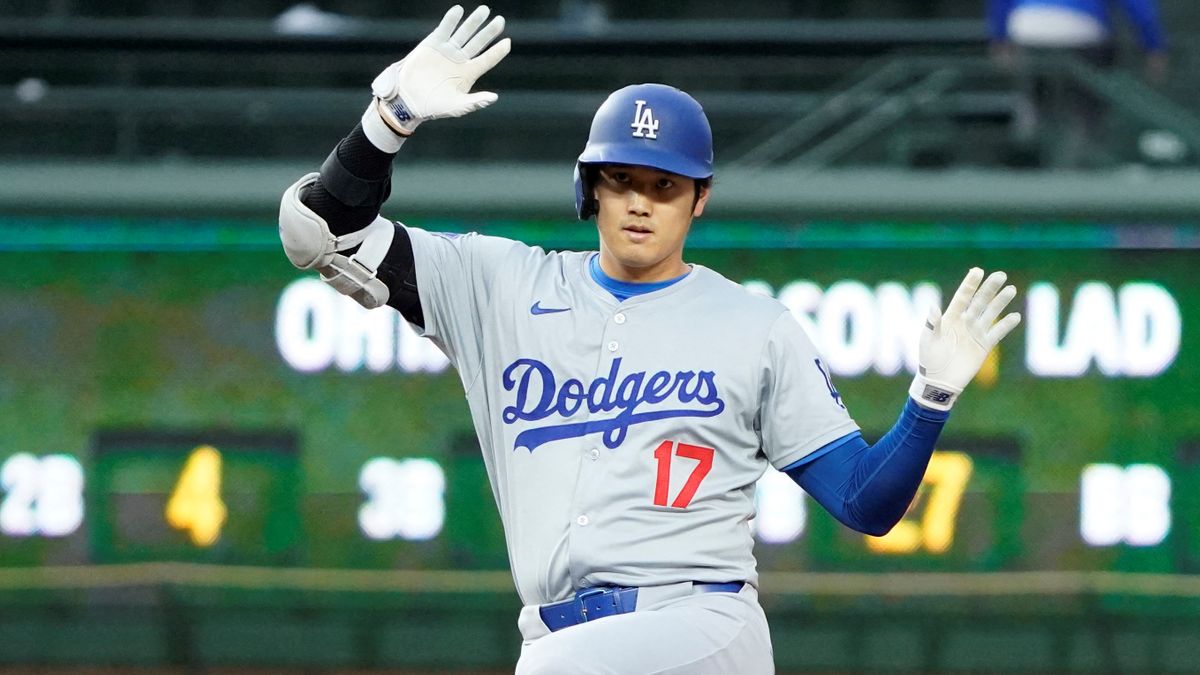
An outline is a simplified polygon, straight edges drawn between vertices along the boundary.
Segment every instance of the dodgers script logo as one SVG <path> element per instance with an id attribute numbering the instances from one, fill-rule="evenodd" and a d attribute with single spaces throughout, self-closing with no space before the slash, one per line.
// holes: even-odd
<path id="1" fill-rule="evenodd" d="M 614 359 L 607 375 L 597 378 L 588 385 L 573 377 L 557 385 L 554 373 L 546 364 L 535 359 L 523 358 L 515 361 L 504 370 L 502 382 L 505 390 L 517 392 L 514 404 L 503 409 L 501 418 L 506 425 L 520 421 L 539 421 L 555 415 L 567 419 L 585 406 L 590 414 L 616 412 L 612 417 L 573 423 L 554 424 L 523 430 L 515 439 L 514 450 L 525 446 L 531 452 L 544 443 L 602 432 L 604 445 L 613 450 L 623 443 L 631 426 L 662 419 L 678 417 L 710 417 L 721 414 L 726 403 L 720 398 L 713 371 L 681 371 L 674 373 L 661 371 L 648 375 L 644 370 L 620 376 L 621 357 Z M 673 398 L 671 408 L 635 412 L 640 405 L 661 403 Z"/>

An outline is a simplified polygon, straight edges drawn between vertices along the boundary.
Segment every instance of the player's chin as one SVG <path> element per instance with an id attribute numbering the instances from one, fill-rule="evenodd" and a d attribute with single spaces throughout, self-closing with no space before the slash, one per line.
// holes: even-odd
<path id="1" fill-rule="evenodd" d="M 632 242 L 622 240 L 619 246 L 614 247 L 614 253 L 626 265 L 632 267 L 642 267 L 651 265 L 661 258 L 660 247 L 654 242 Z"/>

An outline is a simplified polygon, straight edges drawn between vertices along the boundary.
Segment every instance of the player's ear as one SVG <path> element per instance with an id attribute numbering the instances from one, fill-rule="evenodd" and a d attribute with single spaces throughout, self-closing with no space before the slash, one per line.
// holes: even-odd
<path id="1" fill-rule="evenodd" d="M 700 217 L 703 213 L 705 207 L 711 192 L 711 183 L 705 180 L 702 184 L 698 185 L 697 194 L 693 210 L 693 218 Z"/>

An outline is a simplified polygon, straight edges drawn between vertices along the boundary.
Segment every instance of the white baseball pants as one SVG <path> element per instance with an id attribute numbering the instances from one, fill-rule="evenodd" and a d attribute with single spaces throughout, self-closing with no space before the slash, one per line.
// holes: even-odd
<path id="1" fill-rule="evenodd" d="M 754 587 L 748 584 L 738 593 L 692 593 L 690 582 L 665 586 L 640 588 L 636 611 L 576 625 L 551 633 L 540 618 L 537 605 L 523 608 L 518 623 L 524 640 L 516 675 L 612 674 L 617 675 L 684 673 L 691 675 L 769 675 L 775 673 L 768 626 Z"/>

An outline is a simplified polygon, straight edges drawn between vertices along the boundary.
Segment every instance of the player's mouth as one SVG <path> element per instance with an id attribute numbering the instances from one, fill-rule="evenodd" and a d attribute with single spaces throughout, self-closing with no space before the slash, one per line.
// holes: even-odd
<path id="1" fill-rule="evenodd" d="M 633 242 L 638 243 L 643 242 L 650 238 L 653 232 L 650 228 L 642 225 L 632 224 L 624 225 L 622 229 Z"/>

